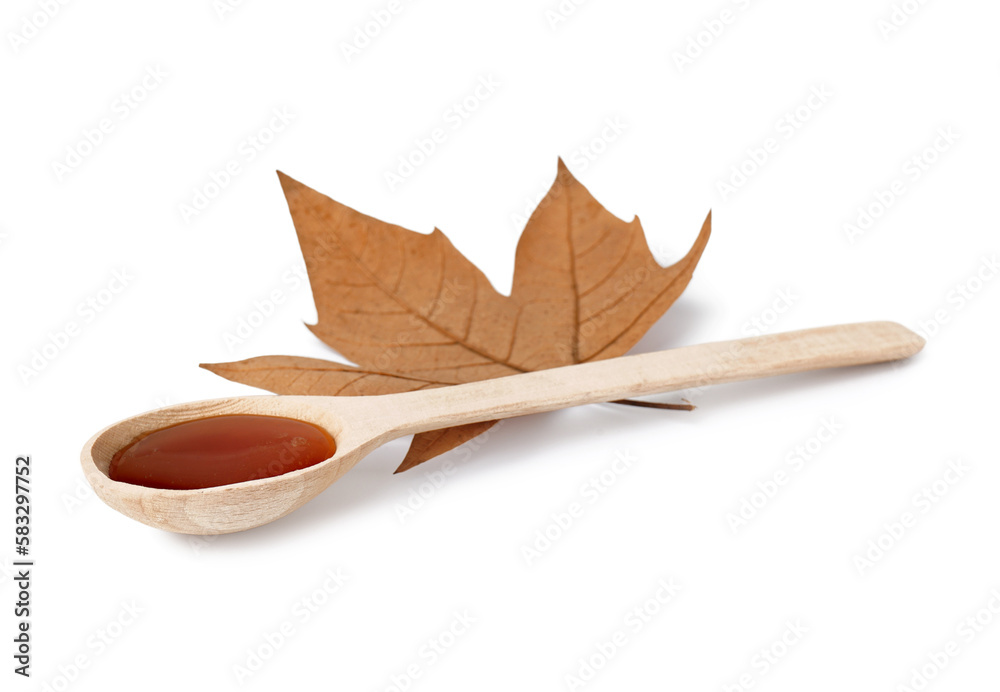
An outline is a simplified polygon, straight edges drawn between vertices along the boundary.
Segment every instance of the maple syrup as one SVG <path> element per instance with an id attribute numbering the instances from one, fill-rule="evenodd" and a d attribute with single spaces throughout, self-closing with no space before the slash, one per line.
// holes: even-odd
<path id="1" fill-rule="evenodd" d="M 332 457 L 337 449 L 333 438 L 324 430 L 310 423 L 290 418 L 261 415 L 224 415 L 191 420 L 144 434 L 114 454 L 108 473 L 112 480 L 159 489 L 195 489 L 213 487 L 276 476 L 311 466 Z"/>

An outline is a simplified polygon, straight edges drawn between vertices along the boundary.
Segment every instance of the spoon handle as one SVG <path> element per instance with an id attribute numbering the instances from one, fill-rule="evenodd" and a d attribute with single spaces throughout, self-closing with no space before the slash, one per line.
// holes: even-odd
<path id="1" fill-rule="evenodd" d="M 920 336 L 895 322 L 869 322 L 826 327 L 697 345 L 651 353 L 614 358 L 454 386 L 376 397 L 387 415 L 392 433 L 397 436 L 487 420 L 506 418 L 587 404 L 703 386 L 829 368 L 883 362 L 906 358 L 920 351 L 925 342 Z"/>

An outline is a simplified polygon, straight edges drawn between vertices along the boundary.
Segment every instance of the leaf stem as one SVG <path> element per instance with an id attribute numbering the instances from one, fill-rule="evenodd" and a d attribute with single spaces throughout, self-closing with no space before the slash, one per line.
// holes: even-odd
<path id="1" fill-rule="evenodd" d="M 639 407 L 670 410 L 675 410 L 692 411 L 697 407 L 689 403 L 683 404 L 665 403 L 639 400 L 625 399 L 609 402 L 617 404 Z"/>

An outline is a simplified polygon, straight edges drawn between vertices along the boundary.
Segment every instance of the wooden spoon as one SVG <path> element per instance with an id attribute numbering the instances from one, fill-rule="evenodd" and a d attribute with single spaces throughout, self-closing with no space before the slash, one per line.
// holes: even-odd
<path id="1" fill-rule="evenodd" d="M 83 471 L 99 497 L 109 506 L 141 522 L 173 532 L 207 535 L 235 532 L 262 525 L 290 513 L 320 493 L 375 448 L 400 436 L 474 422 L 512 417 L 584 404 L 811 370 L 905 359 L 921 350 L 925 340 L 896 322 L 872 322 L 821 328 L 699 345 L 652 353 L 622 357 L 453 386 L 380 396 L 342 397 L 265 395 L 220 399 L 176 405 L 131 417 L 102 430 L 89 440 L 82 451 Z M 196 490 L 163 490 L 114 481 L 107 476 L 111 457 L 140 434 L 193 419 L 230 414 L 275 415 L 307 421 L 325 429 L 336 439 L 336 455 L 313 466 L 268 478 Z"/>

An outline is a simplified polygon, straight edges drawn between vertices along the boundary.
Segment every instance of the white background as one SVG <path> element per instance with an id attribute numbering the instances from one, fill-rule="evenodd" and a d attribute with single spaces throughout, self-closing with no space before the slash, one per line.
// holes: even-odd
<path id="1" fill-rule="evenodd" d="M 10 476 L 17 453 L 33 459 L 33 677 L 25 681 L 11 672 L 14 589 L 8 572 L 0 573 L 2 689 L 155 690 L 240 688 L 236 667 L 286 622 L 294 630 L 242 689 L 567 689 L 599 645 L 623 631 L 625 642 L 583 688 L 724 690 L 747 681 L 759 690 L 896 689 L 954 640 L 928 689 L 996 690 L 1000 573 L 996 405 L 999 284 L 982 263 L 997 252 L 999 6 L 985 1 L 907 3 L 907 21 L 888 31 L 892 2 L 586 2 L 556 23 L 551 2 L 405 0 L 385 28 L 348 61 L 343 49 L 388 2 L 246 2 L 223 14 L 211 3 L 70 2 L 45 18 L 40 1 L 8 0 L 1 15 L 0 205 L 3 347 L 3 467 Z M 880 318 L 935 332 L 912 362 L 733 385 L 691 394 L 693 414 L 599 405 L 508 422 L 482 442 L 393 477 L 408 440 L 383 447 L 307 507 L 269 526 L 209 542 L 158 532 L 115 513 L 86 492 L 77 456 L 88 436 L 110 422 L 168 403 L 256 392 L 198 369 L 197 364 L 273 354 L 337 357 L 304 328 L 316 317 L 308 287 L 289 278 L 302 262 L 275 168 L 368 214 L 423 232 L 439 226 L 502 292 L 510 287 L 515 245 L 526 211 L 550 184 L 559 154 L 607 208 L 626 219 L 639 214 L 658 259 L 673 261 L 689 247 L 707 210 L 714 209 L 714 234 L 689 289 L 635 350 L 651 350 L 739 336 L 763 319 L 769 332 Z M 448 140 L 393 190 L 384 178 L 435 127 L 445 127 Z M 244 343 L 228 347 L 225 338 L 275 288 L 287 298 Z M 242 172 L 196 216 L 181 213 L 214 173 L 235 158 Z M 886 212 L 853 242 L 844 226 L 897 180 L 904 186 Z M 728 517 L 779 469 L 790 480 L 736 531 Z M 535 560 L 523 552 L 574 501 L 586 511 Z M 19 371 L 72 319 L 82 328 L 36 376 Z M 628 613 L 656 596 L 662 579 L 673 579 L 680 591 L 637 630 Z M 350 578 L 305 623 L 297 613 L 337 568 Z M 956 458 L 968 468 L 924 513 L 913 498 L 939 481 Z M 733 192 L 719 188 L 770 137 L 777 149 Z M 593 504 L 580 487 L 611 469 L 618 454 L 635 460 Z M 472 95 L 481 77 L 500 84 L 457 128 L 450 107 Z M 275 108 L 294 116 L 250 161 L 245 140 L 269 125 Z M 0 492 L 4 565 L 13 558 L 13 483 Z M 105 117 L 111 131 L 68 172 L 58 169 Z M 79 307 L 106 288 L 117 270 L 132 278 L 97 314 Z M 464 611 L 476 620 L 437 658 L 426 653 Z M 916 177 L 912 163 L 948 129 L 957 137 Z M 898 540 L 881 534 L 906 511 L 917 518 Z M 819 448 L 810 440 L 831 417 L 841 428 Z M 856 562 L 879 539 L 887 550 L 866 569 Z M 798 472 L 787 461 L 798 445 L 815 451 Z M 785 651 L 781 639 L 789 622 L 808 630 Z M 424 505 L 402 519 L 398 510 L 422 489 Z M 614 141 L 600 141 L 608 118 L 622 123 Z M 143 100 L 132 110 L 120 98 L 135 88 Z M 133 601 L 142 611 L 133 622 L 121 613 Z M 960 626 L 979 612 L 982 632 Z M 785 654 L 765 667 L 761 651 Z"/>

